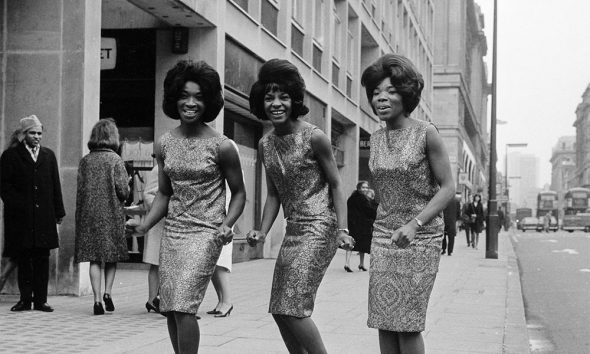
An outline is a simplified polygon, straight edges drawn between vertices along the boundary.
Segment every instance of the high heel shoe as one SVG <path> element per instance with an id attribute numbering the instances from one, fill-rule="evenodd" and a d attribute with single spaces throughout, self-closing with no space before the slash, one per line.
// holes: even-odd
<path id="1" fill-rule="evenodd" d="M 367 270 L 363 265 L 359 265 L 358 268 L 359 270 L 363 271 L 367 271 Z"/>
<path id="2" fill-rule="evenodd" d="M 219 311 L 220 310 L 214 309 L 206 312 L 207 314 L 214 315 L 221 314 L 221 312 Z"/>
<path id="3" fill-rule="evenodd" d="M 93 311 L 94 315 L 103 315 L 105 312 L 101 302 L 95 302 L 93 307 Z"/>
<path id="4" fill-rule="evenodd" d="M 105 307 L 106 311 L 110 311 L 111 312 L 115 310 L 114 304 L 113 303 L 112 298 L 110 294 L 105 293 L 104 295 L 103 293 L 103 300 L 105 304 Z"/>
<path id="5" fill-rule="evenodd" d="M 233 309 L 233 305 L 224 313 L 223 313 L 219 311 L 220 312 L 213 317 L 215 317 L 219 318 L 224 317 L 228 317 Z"/>
<path id="6" fill-rule="evenodd" d="M 159 309 L 155 306 L 154 305 L 149 303 L 150 302 L 146 302 L 145 306 L 148 313 L 152 311 L 152 310 L 157 313 L 159 313 Z"/>
<path id="7" fill-rule="evenodd" d="M 345 266 L 344 267 L 345 271 L 348 272 L 354 272 L 349 268 L 351 267 Z"/>

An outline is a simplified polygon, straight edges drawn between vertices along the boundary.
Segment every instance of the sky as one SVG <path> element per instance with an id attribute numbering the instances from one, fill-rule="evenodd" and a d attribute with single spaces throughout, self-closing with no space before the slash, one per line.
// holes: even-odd
<path id="1" fill-rule="evenodd" d="M 551 152 L 560 136 L 575 135 L 573 124 L 576 118 L 575 111 L 581 100 L 581 96 L 590 83 L 590 31 L 587 26 L 590 10 L 590 1 L 584 0 L 498 0 L 497 119 L 508 122 L 497 126 L 497 149 L 498 157 L 497 170 L 503 172 L 506 144 L 527 143 L 527 148 L 509 148 L 511 152 L 516 149 L 521 152 L 535 154 L 539 159 L 539 188 L 551 183 Z M 487 61 L 489 82 L 492 76 L 493 0 L 475 0 L 480 6 L 484 15 L 485 26 L 484 30 L 488 43 Z M 491 118 L 491 108 L 488 113 Z"/>

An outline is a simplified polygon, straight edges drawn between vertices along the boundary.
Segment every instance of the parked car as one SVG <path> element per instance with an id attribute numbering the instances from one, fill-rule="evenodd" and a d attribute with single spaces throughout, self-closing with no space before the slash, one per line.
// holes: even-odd
<path id="1" fill-rule="evenodd" d="M 557 220 L 555 217 L 551 216 L 549 227 L 549 231 L 553 231 L 554 232 L 558 231 L 559 228 Z M 541 232 L 545 231 L 544 228 L 544 224 L 545 220 L 544 217 L 539 217 L 538 220 L 537 232 Z"/>
<path id="2" fill-rule="evenodd" d="M 539 219 L 531 216 L 532 217 L 524 217 L 520 222 L 520 227 L 523 232 L 526 232 L 526 230 L 538 230 L 539 224 Z M 541 226 L 542 228 L 542 223 Z"/>

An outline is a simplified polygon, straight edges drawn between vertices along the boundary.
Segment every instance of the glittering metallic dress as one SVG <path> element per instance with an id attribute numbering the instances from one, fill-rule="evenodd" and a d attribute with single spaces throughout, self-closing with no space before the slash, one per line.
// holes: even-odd
<path id="1" fill-rule="evenodd" d="M 304 122 L 300 130 L 290 134 L 278 136 L 271 132 L 262 139 L 263 162 L 267 172 L 277 189 L 287 223 L 286 232 L 275 266 L 269 309 L 269 313 L 287 315 L 301 318 L 311 316 L 314 306 L 315 296 L 326 270 L 337 250 L 337 225 L 335 211 L 329 185 L 312 149 L 311 138 L 313 131 L 319 128 Z"/>
<path id="2" fill-rule="evenodd" d="M 225 181 L 218 163 L 219 145 L 228 138 L 224 136 L 205 138 L 178 138 L 167 132 L 160 140 L 164 164 L 164 172 L 170 179 L 173 193 L 170 199 L 161 243 L 159 272 L 160 280 L 160 308 L 162 312 L 173 311 L 196 314 L 200 305 L 224 243 L 215 235 L 225 216 Z"/>
<path id="3" fill-rule="evenodd" d="M 407 248 L 400 248 L 391 241 L 392 232 L 410 221 L 422 211 L 440 188 L 431 170 L 426 151 L 426 130 L 430 123 L 412 119 L 413 124 L 408 127 L 394 130 L 380 129 L 371 136 L 371 147 L 369 165 L 373 178 L 373 183 L 380 198 L 371 247 L 368 327 L 397 332 L 423 332 L 427 307 L 438 269 L 444 225 L 442 213 L 434 218 L 419 229 L 415 238 Z"/>

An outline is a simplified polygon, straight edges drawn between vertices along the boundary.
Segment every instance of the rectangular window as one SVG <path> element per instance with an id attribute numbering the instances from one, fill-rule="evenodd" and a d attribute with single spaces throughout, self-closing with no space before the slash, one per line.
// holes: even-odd
<path id="1" fill-rule="evenodd" d="M 352 71 L 354 66 L 354 55 L 355 51 L 354 44 L 354 37 L 351 31 L 349 30 L 347 34 L 347 59 L 348 59 L 347 63 L 347 67 L 348 71 Z"/>
<path id="2" fill-rule="evenodd" d="M 235 3 L 245 11 L 248 12 L 248 1 L 250 0 L 231 0 Z"/>
<path id="3" fill-rule="evenodd" d="M 312 63 L 314 69 L 321 73 L 322 60 L 323 52 L 321 48 L 315 43 L 313 44 Z"/>
<path id="4" fill-rule="evenodd" d="M 332 50 L 334 58 L 339 61 L 341 57 L 342 45 L 342 23 L 336 12 L 335 8 L 334 11 L 334 21 L 333 25 L 334 41 L 332 44 Z"/>
<path id="5" fill-rule="evenodd" d="M 292 24 L 291 39 L 291 44 L 292 50 L 302 57 L 303 57 L 303 50 L 304 34 L 295 23 Z"/>
<path id="6" fill-rule="evenodd" d="M 352 87 L 353 81 L 351 76 L 349 75 L 351 74 L 347 74 L 346 87 L 346 95 L 350 98 L 352 98 Z"/>
<path id="7" fill-rule="evenodd" d="M 339 80 L 340 68 L 336 62 L 333 62 L 332 65 L 332 82 L 334 86 L 338 87 L 339 85 Z"/>
<path id="8" fill-rule="evenodd" d="M 261 22 L 264 27 L 275 36 L 277 35 L 278 13 L 278 7 L 273 1 L 269 0 L 263 0 L 261 6 Z"/>
<path id="9" fill-rule="evenodd" d="M 303 26 L 304 22 L 303 21 L 303 11 L 304 11 L 303 7 L 304 1 L 302 0 L 292 0 L 292 18 L 301 26 Z"/>

